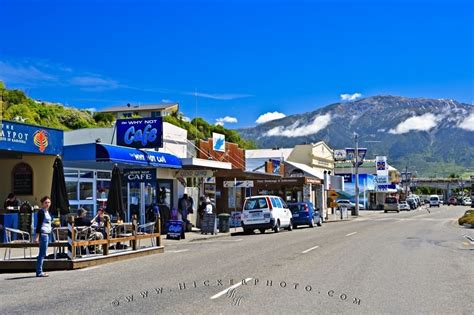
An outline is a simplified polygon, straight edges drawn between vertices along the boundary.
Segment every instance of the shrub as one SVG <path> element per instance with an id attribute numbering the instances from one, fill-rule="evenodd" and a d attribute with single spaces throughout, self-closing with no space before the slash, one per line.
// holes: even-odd
<path id="1" fill-rule="evenodd" d="M 469 215 L 464 215 L 464 216 L 458 219 L 459 226 L 460 225 L 469 224 L 474 225 L 474 214 L 467 214 Z"/>

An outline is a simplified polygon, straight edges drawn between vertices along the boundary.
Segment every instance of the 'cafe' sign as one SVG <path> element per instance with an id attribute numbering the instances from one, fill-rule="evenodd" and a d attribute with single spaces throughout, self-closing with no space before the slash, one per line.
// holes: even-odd
<path id="1" fill-rule="evenodd" d="M 157 178 L 156 171 L 156 169 L 124 169 L 123 173 L 123 177 L 125 182 L 140 182 L 151 183 L 156 182 Z"/>
<path id="2" fill-rule="evenodd" d="M 157 148 L 162 147 L 162 131 L 163 127 L 162 117 L 156 118 L 147 118 L 131 119 L 117 120 L 116 124 L 117 128 L 117 145 L 136 148 Z"/>

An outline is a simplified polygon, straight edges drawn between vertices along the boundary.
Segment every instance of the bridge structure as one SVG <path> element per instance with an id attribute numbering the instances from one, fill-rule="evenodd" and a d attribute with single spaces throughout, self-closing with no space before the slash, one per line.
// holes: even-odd
<path id="1" fill-rule="evenodd" d="M 409 186 L 412 188 L 419 187 L 428 187 L 432 188 L 439 189 L 445 200 L 451 196 L 454 189 L 471 189 L 471 195 L 474 191 L 474 175 L 470 179 L 452 178 L 413 178 L 411 181 Z"/>

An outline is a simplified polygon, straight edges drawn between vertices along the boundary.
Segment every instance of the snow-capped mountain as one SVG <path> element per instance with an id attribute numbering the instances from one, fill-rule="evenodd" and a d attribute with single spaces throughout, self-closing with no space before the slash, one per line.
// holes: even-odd
<path id="1" fill-rule="evenodd" d="M 393 96 L 374 96 L 350 102 L 332 104 L 311 112 L 289 116 L 250 128 L 238 130 L 244 138 L 254 140 L 261 148 L 282 147 L 291 147 L 297 144 L 317 142 L 324 139 L 334 149 L 354 146 L 354 131 L 359 135 L 360 146 L 368 148 L 368 158 L 372 158 L 376 155 L 387 155 L 390 163 L 401 169 L 407 166 L 412 170 L 416 170 L 419 176 L 457 174 L 474 171 L 474 106 L 447 99 L 410 98 Z"/>

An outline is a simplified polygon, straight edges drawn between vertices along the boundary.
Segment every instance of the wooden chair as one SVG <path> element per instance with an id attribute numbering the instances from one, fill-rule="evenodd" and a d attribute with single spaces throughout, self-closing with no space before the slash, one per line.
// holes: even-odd
<path id="1" fill-rule="evenodd" d="M 138 226 L 137 229 L 137 235 L 139 235 L 150 234 L 155 233 L 155 227 L 156 223 L 155 222 L 151 222 L 149 223 L 143 224 Z M 153 246 L 155 246 L 155 238 L 151 238 L 152 247 Z M 138 246 L 140 246 L 141 239 L 139 239 L 138 242 Z"/>
<path id="2" fill-rule="evenodd" d="M 58 227 L 53 229 L 53 241 L 56 242 L 63 241 L 67 241 L 68 239 L 68 227 Z M 58 252 L 61 252 L 60 247 L 54 247 L 54 259 L 58 258 L 57 257 Z"/>

